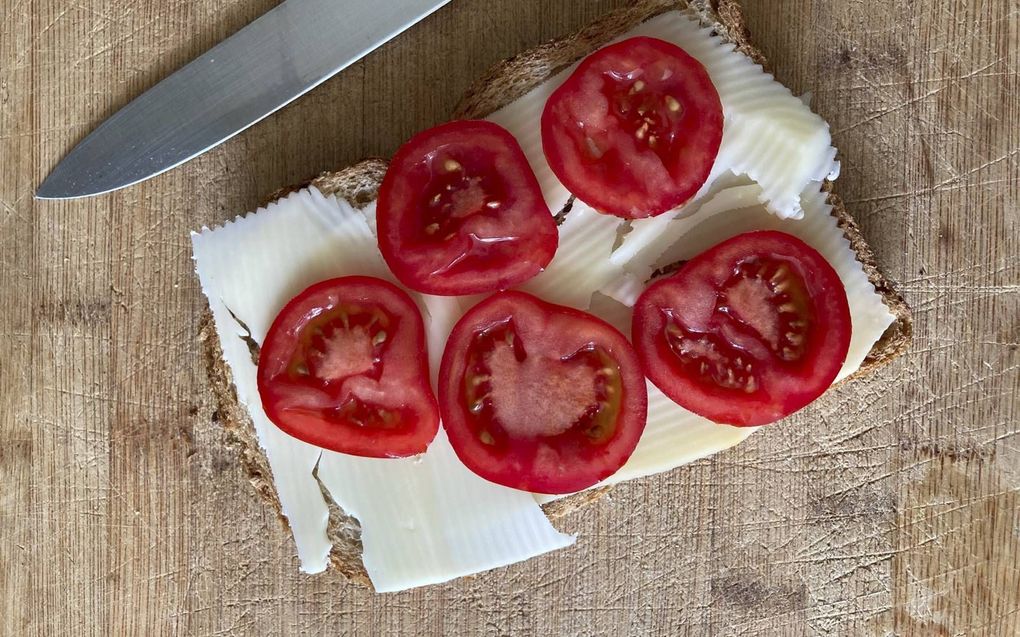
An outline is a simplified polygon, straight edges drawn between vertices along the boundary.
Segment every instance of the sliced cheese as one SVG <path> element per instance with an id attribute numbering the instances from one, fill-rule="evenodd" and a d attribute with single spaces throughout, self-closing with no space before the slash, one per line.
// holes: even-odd
<path id="1" fill-rule="evenodd" d="M 632 222 L 632 230 L 624 238 L 621 244 L 614 252 L 611 258 L 614 263 L 639 276 L 645 281 L 651 271 L 650 266 L 663 251 L 676 240 L 677 234 L 671 230 L 675 219 L 694 216 L 706 201 L 722 190 L 740 185 L 750 185 L 755 183 L 749 176 L 736 174 L 731 171 L 725 171 L 704 187 L 696 199 L 672 214 L 666 214 L 659 217 Z"/>
<path id="2" fill-rule="evenodd" d="M 668 12 L 645 22 L 629 34 L 661 38 L 677 44 L 705 66 L 719 94 L 724 113 L 723 141 L 709 183 L 726 171 L 747 175 L 762 186 L 761 202 L 780 218 L 800 217 L 803 213 L 800 196 L 810 182 L 820 182 L 834 174 L 836 149 L 832 147 L 829 125 L 788 89 L 746 56 L 736 51 L 733 45 L 681 12 Z"/>
<path id="3" fill-rule="evenodd" d="M 361 521 L 365 568 L 378 590 L 397 590 L 442 581 L 504 565 L 569 545 L 574 538 L 556 532 L 530 494 L 500 487 L 475 476 L 455 459 L 444 434 L 439 436 L 424 456 L 406 460 L 370 460 L 328 453 L 284 434 L 266 418 L 257 389 L 257 369 L 243 340 L 245 323 L 255 341 L 261 344 L 279 309 L 292 297 L 313 283 L 338 276 L 367 275 L 393 280 L 380 255 L 370 224 L 372 209 L 357 212 L 346 203 L 309 188 L 220 228 L 191 235 L 197 271 L 211 308 L 226 361 L 232 373 L 239 401 L 248 410 L 270 463 L 284 513 L 293 532 L 303 570 L 312 574 L 326 569 L 330 547 L 326 532 L 328 510 L 314 473 L 315 467 L 334 500 Z M 436 356 L 460 310 L 456 300 L 444 305 L 433 299 L 421 300 L 429 312 L 430 348 Z"/>
<path id="4" fill-rule="evenodd" d="M 621 303 L 610 296 L 597 292 L 592 297 L 591 304 L 588 311 L 613 326 L 630 339 L 631 323 L 633 312 L 631 307 Z"/>
<path id="5" fill-rule="evenodd" d="M 800 195 L 811 181 L 820 181 L 838 174 L 828 124 L 802 101 L 755 63 L 685 12 L 673 11 L 652 18 L 616 40 L 639 36 L 655 37 L 677 44 L 705 66 L 720 96 L 725 120 L 721 148 L 704 193 L 714 180 L 728 171 L 749 176 L 762 185 L 762 202 L 781 218 L 794 218 L 803 215 Z M 570 194 L 548 166 L 542 147 L 540 122 L 546 101 L 576 68 L 575 64 L 487 118 L 508 129 L 519 141 L 537 176 L 551 209 L 556 212 L 566 204 Z M 661 224 L 679 211 L 658 218 L 636 221 L 630 240 L 633 244 L 655 236 Z"/>
<path id="6" fill-rule="evenodd" d="M 621 219 L 601 214 L 581 202 L 576 201 L 559 229 L 559 245 L 555 256 L 545 271 L 526 283 L 520 288 L 549 302 L 584 309 L 589 307 L 593 293 L 620 275 L 623 269 L 609 259 L 616 242 Z"/>
<path id="7" fill-rule="evenodd" d="M 444 430 L 440 431 L 426 454 L 421 458 L 398 460 L 365 459 L 324 451 L 317 473 L 336 502 L 361 522 L 365 566 L 377 592 L 390 592 L 442 582 L 524 560 L 573 543 L 574 537 L 557 533 L 530 494 L 501 487 L 480 479 L 459 461 L 448 441 Z"/>
<path id="8" fill-rule="evenodd" d="M 257 389 L 257 368 L 242 337 L 249 336 L 237 320 L 244 322 L 254 340 L 261 344 L 279 309 L 298 292 L 319 281 L 340 275 L 359 274 L 388 277 L 388 272 L 377 252 L 366 248 L 376 244 L 363 217 L 348 206 L 323 196 L 315 190 L 306 190 L 293 195 L 258 212 L 235 220 L 215 230 L 206 229 L 192 236 L 194 258 L 202 289 L 208 299 L 226 363 L 230 368 L 239 402 L 249 413 L 272 470 L 281 505 L 293 533 L 303 572 L 314 573 L 325 570 L 331 546 L 326 535 L 328 509 L 312 473 L 322 450 L 283 434 L 265 415 Z"/>
<path id="9" fill-rule="evenodd" d="M 427 346 L 429 351 L 430 367 L 433 385 L 436 384 L 442 358 L 447 340 L 454 326 L 472 304 L 466 297 L 444 297 L 428 295 L 422 295 L 422 300 L 426 310 L 426 316 Z"/>
<path id="10" fill-rule="evenodd" d="M 717 424 L 681 408 L 652 384 L 648 382 L 648 418 L 645 430 L 632 456 L 622 468 L 599 486 L 610 485 L 667 471 L 710 456 L 734 446 L 747 439 L 758 428 L 742 428 Z"/>
<path id="11" fill-rule="evenodd" d="M 364 217 L 372 234 L 377 237 L 377 201 L 373 201 L 360 211 Z"/>

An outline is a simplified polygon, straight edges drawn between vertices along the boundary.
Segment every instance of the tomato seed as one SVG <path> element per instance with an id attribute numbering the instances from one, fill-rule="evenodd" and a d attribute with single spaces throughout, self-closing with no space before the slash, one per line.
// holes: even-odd
<path id="1" fill-rule="evenodd" d="M 789 275 L 789 270 L 786 265 L 781 265 L 774 274 L 770 277 L 770 281 L 774 283 L 778 283 Z"/>

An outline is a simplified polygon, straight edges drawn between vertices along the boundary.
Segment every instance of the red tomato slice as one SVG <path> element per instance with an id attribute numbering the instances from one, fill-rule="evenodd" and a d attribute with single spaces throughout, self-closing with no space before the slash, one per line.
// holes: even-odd
<path id="1" fill-rule="evenodd" d="M 438 407 L 430 385 L 423 324 L 419 309 L 406 293 L 388 282 L 368 277 L 349 277 L 325 281 L 309 288 L 287 304 L 274 321 L 259 355 L 258 386 L 266 415 L 283 431 L 310 444 L 346 454 L 368 457 L 405 457 L 423 453 L 438 430 Z"/>
<path id="2" fill-rule="evenodd" d="M 844 286 L 835 271 L 817 251 L 795 237 L 774 230 L 741 234 L 711 249 L 686 263 L 677 273 L 650 286 L 637 301 L 633 321 L 633 340 L 650 380 L 679 405 L 715 422 L 743 426 L 770 424 L 808 405 L 831 386 L 846 359 L 852 331 L 850 312 Z"/>
<path id="3" fill-rule="evenodd" d="M 600 319 L 574 309 L 553 305 L 522 292 L 506 292 L 494 295 L 468 312 L 453 330 L 442 359 L 439 390 L 443 425 L 458 456 L 469 469 L 487 480 L 513 488 L 540 493 L 571 493 L 591 486 L 615 473 L 631 455 L 646 424 L 647 390 L 638 357 L 622 333 Z"/>
<path id="4" fill-rule="evenodd" d="M 707 180 L 719 150 L 724 125 L 720 98 L 705 68 L 681 48 L 656 38 L 636 37 L 604 48 L 585 59 L 548 101 L 542 119 L 542 136 L 545 155 L 553 171 L 568 189 L 588 205 L 603 212 L 629 219 L 655 216 L 678 207 L 693 197 Z"/>
<path id="5" fill-rule="evenodd" d="M 534 173 L 514 136 L 498 125 L 483 121 L 456 121 L 418 134 L 397 152 L 381 186 L 377 209 L 379 246 L 392 271 L 406 286 L 424 293 L 449 296 L 491 292 L 516 286 L 539 274 L 552 259 L 558 244 L 558 230 Z"/>

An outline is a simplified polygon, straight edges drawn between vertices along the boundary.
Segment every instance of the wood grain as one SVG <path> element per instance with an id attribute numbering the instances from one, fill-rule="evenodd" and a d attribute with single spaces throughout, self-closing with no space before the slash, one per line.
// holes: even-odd
<path id="1" fill-rule="evenodd" d="M 736 450 L 662 476 L 621 486 L 608 501 L 564 522 L 582 537 L 573 549 L 465 581 L 399 595 L 373 596 L 333 575 L 301 576 L 289 535 L 251 493 L 214 419 L 196 334 L 203 304 L 190 260 L 188 231 L 251 208 L 267 192 L 368 155 L 387 155 L 412 132 L 442 120 L 464 88 L 496 60 L 584 24 L 623 0 L 460 0 L 271 119 L 184 167 L 124 192 L 77 202 L 34 202 L 31 193 L 48 171 L 84 134 L 147 87 L 273 5 L 272 0 L 0 0 L 0 484 L 0 634 L 677 635 L 1011 635 L 1020 633 L 1020 256 L 1020 9 L 1015 0 L 869 3 L 786 0 L 747 3 L 750 25 L 780 79 L 799 92 L 812 90 L 816 109 L 831 122 L 845 167 L 838 187 L 885 267 L 917 311 L 914 351 L 866 382 L 846 384 L 789 424 L 762 432 Z"/>

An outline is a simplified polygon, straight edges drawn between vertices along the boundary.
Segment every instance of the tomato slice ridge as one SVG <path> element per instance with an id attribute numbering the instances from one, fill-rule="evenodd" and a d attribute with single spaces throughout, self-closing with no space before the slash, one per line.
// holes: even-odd
<path id="1" fill-rule="evenodd" d="M 686 328 L 673 312 L 666 310 L 667 321 L 664 333 L 666 344 L 684 372 L 699 379 L 701 383 L 722 389 L 739 391 L 750 394 L 759 391 L 761 382 L 752 358 L 747 351 L 738 348 L 714 331 L 699 332 Z"/>
<path id="2" fill-rule="evenodd" d="M 385 371 L 384 352 L 392 344 L 386 330 L 400 328 L 400 320 L 380 307 L 340 303 L 327 311 L 311 313 L 308 321 L 303 325 L 298 338 L 299 344 L 283 374 L 267 379 L 277 385 L 277 391 L 284 388 L 294 393 L 297 388 L 322 392 L 324 402 L 312 408 L 306 405 L 291 406 L 284 398 L 279 412 L 315 416 L 340 428 L 379 429 L 394 433 L 406 432 L 414 427 L 417 418 L 412 410 L 384 405 L 379 401 L 366 398 L 360 394 L 372 395 L 388 384 L 381 381 Z"/>
<path id="3" fill-rule="evenodd" d="M 481 477 L 509 487 L 540 493 L 567 493 L 584 489 L 613 474 L 630 456 L 643 430 L 647 411 L 647 390 L 638 357 L 624 336 L 602 320 L 575 309 L 552 305 L 523 292 L 502 292 L 484 300 L 467 313 L 454 328 L 443 356 L 439 387 L 443 422 L 454 448 L 463 463 Z"/>
<path id="4" fill-rule="evenodd" d="M 542 116 L 542 146 L 552 171 L 575 196 L 599 211 L 629 219 L 657 216 L 677 207 L 691 199 L 708 179 L 722 140 L 723 116 L 720 98 L 707 72 L 700 62 L 672 43 L 648 37 L 635 37 L 603 48 L 582 61 L 576 70 L 549 98 Z"/>
<path id="5" fill-rule="evenodd" d="M 718 296 L 716 313 L 728 318 L 767 346 L 778 359 L 786 363 L 795 364 L 804 358 L 815 321 L 814 309 L 798 265 L 787 259 L 771 256 L 757 256 L 739 261 L 730 280 L 725 283 Z"/>
<path id="6" fill-rule="evenodd" d="M 402 457 L 424 452 L 438 428 L 438 408 L 429 383 L 423 326 L 419 310 L 407 294 L 387 282 L 366 277 L 349 277 L 316 284 L 296 297 L 281 311 L 268 334 L 259 357 L 258 384 L 265 413 L 280 429 L 311 444 L 339 452 L 368 457 Z"/>
<path id="7" fill-rule="evenodd" d="M 685 263 L 676 273 L 651 285 L 636 302 L 632 337 L 650 380 L 678 404 L 715 422 L 746 426 L 770 424 L 800 409 L 819 397 L 832 383 L 846 359 L 852 328 L 846 294 L 838 275 L 819 253 L 802 241 L 779 231 L 750 232 L 730 239 Z"/>
<path id="8" fill-rule="evenodd" d="M 531 166 L 515 138 L 496 124 L 484 121 L 456 121 L 419 133 L 398 150 L 380 187 L 377 210 L 379 248 L 393 273 L 408 287 L 427 294 L 450 296 L 492 292 L 516 286 L 540 273 L 552 259 L 558 245 L 558 231 Z"/>

